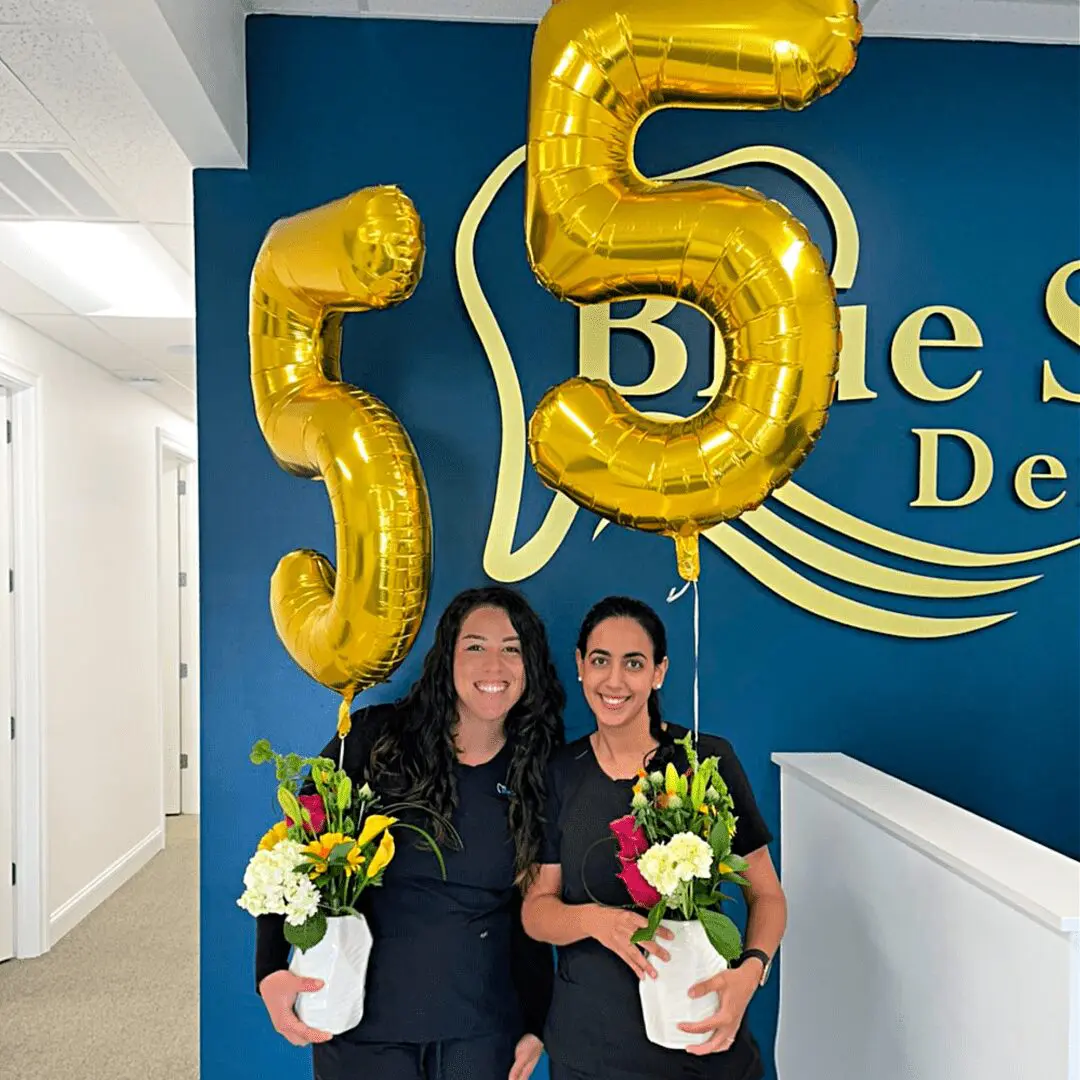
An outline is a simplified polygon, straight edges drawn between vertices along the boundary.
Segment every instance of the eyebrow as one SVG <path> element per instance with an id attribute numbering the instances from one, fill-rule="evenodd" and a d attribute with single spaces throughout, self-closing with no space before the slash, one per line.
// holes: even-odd
<path id="1" fill-rule="evenodd" d="M 489 639 L 486 636 L 474 633 L 462 634 L 462 640 L 471 640 L 486 641 Z M 502 638 L 502 642 L 506 642 L 518 641 L 520 640 L 518 635 L 513 635 Z"/>
<path id="2" fill-rule="evenodd" d="M 599 648 L 595 648 L 588 653 L 589 656 L 598 655 L 606 657 L 610 657 L 611 653 L 607 650 Z M 636 658 L 645 658 L 645 654 L 640 651 L 633 651 L 623 654 L 623 659 Z"/>

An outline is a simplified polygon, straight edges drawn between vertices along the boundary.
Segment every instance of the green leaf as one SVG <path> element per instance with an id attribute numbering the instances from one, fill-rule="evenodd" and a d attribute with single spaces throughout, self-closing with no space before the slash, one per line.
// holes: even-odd
<path id="1" fill-rule="evenodd" d="M 737 958 L 742 952 L 741 934 L 735 923 L 725 915 L 707 910 L 698 910 L 697 915 L 710 942 L 719 954 L 729 963 Z"/>
<path id="2" fill-rule="evenodd" d="M 284 934 L 286 940 L 299 949 L 304 952 L 318 944 L 324 938 L 327 928 L 326 916 L 320 911 L 298 927 L 285 923 Z"/>
<path id="3" fill-rule="evenodd" d="M 343 842 L 335 845 L 331 851 L 329 857 L 329 862 L 336 865 L 345 861 L 346 857 L 355 845 L 351 842 Z"/>
<path id="4" fill-rule="evenodd" d="M 730 842 L 726 826 L 721 819 L 714 823 L 711 830 L 709 841 L 716 861 L 727 861 L 728 850 Z"/>
<path id="5" fill-rule="evenodd" d="M 729 853 L 724 859 L 725 864 L 730 867 L 732 871 L 740 873 L 748 869 L 749 863 L 743 858 L 733 853 Z"/>
<path id="6" fill-rule="evenodd" d="M 256 765 L 260 765 L 273 760 L 274 756 L 270 743 L 267 739 L 259 739 L 253 746 L 249 756 L 252 763 Z"/>
<path id="7" fill-rule="evenodd" d="M 346 775 L 341 779 L 337 792 L 337 805 L 339 810 L 344 811 L 350 806 L 352 795 L 352 780 Z"/>
<path id="8" fill-rule="evenodd" d="M 293 793 L 289 789 L 287 785 L 283 784 L 278 788 L 278 801 L 283 810 L 288 817 L 295 822 L 299 822 L 303 820 L 300 804 Z"/>
<path id="9" fill-rule="evenodd" d="M 634 932 L 630 940 L 636 944 L 652 940 L 657 932 L 667 906 L 666 900 L 662 899 L 650 910 L 648 918 L 648 925 Z"/>
<path id="10" fill-rule="evenodd" d="M 743 887 L 750 887 L 750 882 L 744 877 L 737 873 L 723 875 L 722 880 L 726 882 L 731 882 Z"/>
<path id="11" fill-rule="evenodd" d="M 349 816 L 344 819 L 343 827 L 346 834 L 353 835 L 356 830 L 356 823 L 354 817 Z"/>

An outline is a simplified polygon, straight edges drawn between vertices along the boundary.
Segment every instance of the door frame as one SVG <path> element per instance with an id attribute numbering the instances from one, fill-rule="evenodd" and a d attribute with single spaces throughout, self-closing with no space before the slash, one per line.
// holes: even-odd
<path id="1" fill-rule="evenodd" d="M 14 957 L 31 958 L 45 953 L 49 949 L 46 877 L 47 824 L 45 818 L 47 772 L 44 766 L 43 722 L 45 690 L 43 680 L 41 613 L 44 582 L 42 514 L 43 489 L 40 378 L 0 354 L 0 382 L 9 393 L 13 436 L 12 443 L 11 537 L 14 575 L 13 630 L 13 705 L 16 718 L 14 815 L 14 854 L 18 870 L 15 892 Z"/>
<path id="2" fill-rule="evenodd" d="M 188 487 L 180 512 L 180 527 L 183 535 L 182 548 L 186 550 L 187 592 L 181 597 L 182 613 L 181 654 L 190 658 L 187 683 L 182 688 L 181 744 L 188 756 L 188 769 L 181 774 L 181 811 L 183 815 L 197 814 L 199 810 L 199 639 L 198 635 L 199 607 L 197 452 L 195 448 L 159 426 L 156 431 L 157 551 L 158 589 L 162 589 L 162 574 L 165 538 L 162 531 L 163 500 L 167 497 L 176 498 L 176 492 L 166 492 L 163 487 L 164 461 L 167 454 L 181 461 Z M 160 673 L 157 688 L 157 725 L 161 771 L 161 794 L 160 817 L 163 830 L 165 826 L 164 686 Z M 158 641 L 159 674 L 163 668 L 165 645 L 161 632 L 161 608 L 163 601 L 159 590 L 157 606 L 158 614 L 155 631 Z"/>

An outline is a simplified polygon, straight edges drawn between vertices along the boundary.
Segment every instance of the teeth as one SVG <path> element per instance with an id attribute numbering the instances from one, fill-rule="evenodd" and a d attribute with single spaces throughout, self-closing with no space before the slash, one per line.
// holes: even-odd
<path id="1" fill-rule="evenodd" d="M 610 708 L 615 708 L 620 706 L 630 699 L 627 697 L 610 697 L 606 695 L 601 695 L 602 702 Z"/>
<path id="2" fill-rule="evenodd" d="M 476 683 L 476 688 L 482 692 L 491 694 L 504 692 L 508 687 L 508 683 Z"/>

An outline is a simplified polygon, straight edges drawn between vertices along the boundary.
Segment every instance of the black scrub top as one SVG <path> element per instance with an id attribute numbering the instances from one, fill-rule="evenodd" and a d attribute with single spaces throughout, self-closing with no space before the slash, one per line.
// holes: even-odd
<path id="1" fill-rule="evenodd" d="M 557 976 L 544 1039 L 550 1057 L 559 1064 L 601 1077 L 609 1071 L 652 1080 L 757 1080 L 764 1075 L 758 1048 L 744 1022 L 729 1050 L 702 1057 L 661 1047 L 646 1039 L 637 976 L 624 961 L 593 938 L 558 948 Z M 547 824 L 542 863 L 561 865 L 563 901 L 568 904 L 600 903 L 618 907 L 632 907 L 625 885 L 615 876 L 621 869 L 609 823 L 631 812 L 633 780 L 611 780 L 598 764 L 588 736 L 561 748 L 549 766 Z M 699 757 L 718 756 L 721 775 L 728 786 L 738 821 L 732 847 L 735 854 L 746 855 L 768 844 L 772 837 L 756 805 L 749 783 L 729 741 L 701 733 L 698 748 Z M 670 759 L 681 773 L 688 767 L 685 750 L 672 744 L 687 731 L 669 723 L 660 747 L 645 768 L 661 770 Z"/>
<path id="2" fill-rule="evenodd" d="M 421 1043 L 504 1034 L 541 1033 L 550 999 L 554 965 L 550 946 L 538 944 L 525 935 L 520 922 L 520 891 L 514 883 L 514 847 L 507 817 L 510 795 L 505 787 L 512 752 L 508 743 L 491 761 L 474 767 L 455 763 L 458 803 L 451 820 L 462 841 L 460 851 L 440 844 L 448 874 L 444 881 L 433 853 L 417 847 L 419 837 L 407 830 L 397 830 L 395 856 L 384 876 L 384 885 L 363 890 L 360 909 L 368 919 L 374 940 L 367 977 L 363 1018 L 357 1027 L 339 1038 L 362 1042 Z M 378 794 L 378 778 L 368 773 L 370 750 L 379 724 L 392 723 L 394 706 L 378 706 L 357 715 L 345 747 L 344 767 L 356 784 L 368 781 Z M 260 916 L 257 921 L 256 986 L 268 973 L 288 967 L 289 946 L 283 935 L 283 916 Z M 321 754 L 337 763 L 341 743 L 335 738 Z M 419 816 L 414 821 L 430 832 L 430 823 Z"/>

